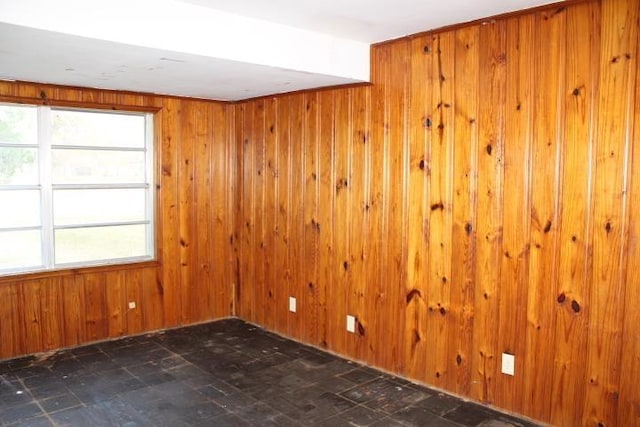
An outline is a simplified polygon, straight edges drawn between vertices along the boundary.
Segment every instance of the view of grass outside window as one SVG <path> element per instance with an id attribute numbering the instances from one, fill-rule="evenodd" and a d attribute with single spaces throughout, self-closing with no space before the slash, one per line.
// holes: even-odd
<path id="1" fill-rule="evenodd" d="M 152 114 L 93 111 L 7 104 L 0 104 L 0 274 L 5 273 L 128 262 L 154 259 L 152 168 Z"/>

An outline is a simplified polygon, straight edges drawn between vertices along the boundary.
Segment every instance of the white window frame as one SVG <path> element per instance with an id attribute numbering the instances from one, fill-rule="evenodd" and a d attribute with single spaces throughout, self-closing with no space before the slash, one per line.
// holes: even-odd
<path id="1" fill-rule="evenodd" d="M 27 143 L 8 143 L 0 141 L 0 147 L 37 149 L 37 158 L 39 181 L 38 185 L 0 185 L 0 190 L 40 190 L 40 226 L 4 227 L 0 224 L 0 232 L 37 230 L 41 232 L 41 265 L 4 269 L 0 269 L 0 276 L 23 273 L 75 268 L 125 264 L 156 260 L 155 246 L 154 147 L 154 114 L 147 112 L 123 111 L 21 104 L 1 102 L 0 105 L 23 107 L 32 107 L 37 109 L 37 144 Z M 53 145 L 51 140 L 52 128 L 51 112 L 55 110 L 110 114 L 134 115 L 145 117 L 145 139 L 143 148 L 91 146 L 74 145 L 70 146 L 60 145 Z M 55 149 L 61 150 L 68 149 L 92 151 L 114 151 L 145 152 L 145 183 L 99 184 L 52 184 L 52 154 Z M 53 191 L 78 190 L 83 189 L 145 189 L 145 219 L 136 221 L 118 221 L 99 223 L 55 225 L 53 215 Z M 146 255 L 126 258 L 117 258 L 67 263 L 55 263 L 55 230 L 90 228 L 128 225 L 146 225 Z"/>

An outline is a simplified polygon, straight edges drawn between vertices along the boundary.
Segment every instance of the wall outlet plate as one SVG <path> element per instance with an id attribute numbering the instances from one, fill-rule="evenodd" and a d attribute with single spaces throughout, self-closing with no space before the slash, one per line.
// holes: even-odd
<path id="1" fill-rule="evenodd" d="M 346 327 L 347 331 L 351 333 L 355 333 L 356 321 L 356 320 L 355 316 L 349 315 L 347 315 L 346 318 Z"/>
<path id="2" fill-rule="evenodd" d="M 136 302 L 134 301 L 132 301 L 128 303 L 129 310 L 130 309 L 135 309 L 136 307 Z"/>
<path id="3" fill-rule="evenodd" d="M 515 374 L 515 355 L 506 353 L 502 353 L 502 366 L 501 371 L 502 373 L 507 375 L 514 376 Z"/>
<path id="4" fill-rule="evenodd" d="M 289 311 L 295 313 L 297 309 L 297 302 L 295 297 L 289 297 Z"/>

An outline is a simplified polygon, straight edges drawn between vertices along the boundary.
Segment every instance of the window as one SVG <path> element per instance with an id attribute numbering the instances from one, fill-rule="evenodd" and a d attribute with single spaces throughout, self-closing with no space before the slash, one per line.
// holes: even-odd
<path id="1" fill-rule="evenodd" d="M 0 104 L 0 274 L 8 273 L 150 260 L 154 258 L 152 144 L 152 114 L 111 112 L 6 104 Z"/>

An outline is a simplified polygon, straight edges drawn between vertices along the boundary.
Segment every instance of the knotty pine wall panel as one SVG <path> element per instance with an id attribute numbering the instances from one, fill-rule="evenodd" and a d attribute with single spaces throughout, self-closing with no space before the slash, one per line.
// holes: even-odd
<path id="1" fill-rule="evenodd" d="M 95 90 L 20 83 L 0 82 L 0 99 L 10 102 L 45 103 L 112 109 L 140 108 L 155 111 L 156 152 L 157 262 L 134 265 L 83 269 L 0 278 L 0 359 L 79 345 L 86 343 L 230 316 L 233 312 L 233 288 L 236 282 L 237 258 L 235 232 L 236 198 L 236 148 L 233 136 L 233 106 L 221 103 Z M 136 301 L 136 309 L 128 309 L 128 301 Z"/>
<path id="2" fill-rule="evenodd" d="M 461 395 L 556 425 L 640 426 L 638 311 L 640 304 L 638 268 L 640 168 L 639 0 L 594 0 L 566 4 L 442 31 L 422 34 L 377 45 L 372 48 L 372 85 L 263 98 L 236 104 L 237 147 L 240 151 L 241 261 L 238 315 L 275 331 Z M 502 352 L 516 355 L 516 375 L 501 374 Z M 346 333 L 346 314 L 356 316 L 356 333 Z M 298 313 L 287 312 L 288 296 L 298 297 Z"/>

